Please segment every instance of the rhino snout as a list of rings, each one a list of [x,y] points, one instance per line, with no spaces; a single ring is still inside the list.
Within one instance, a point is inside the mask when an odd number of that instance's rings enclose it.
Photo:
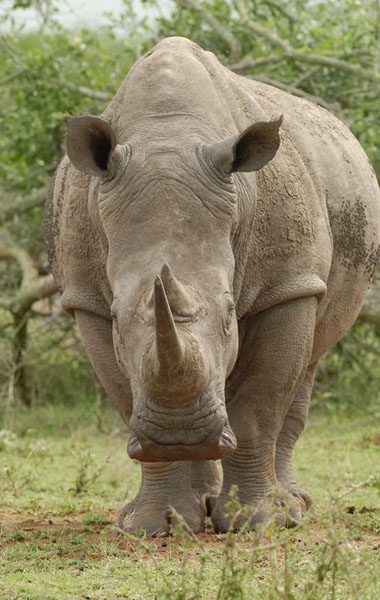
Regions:
[[[237,446],[236,438],[229,424],[225,424],[220,432],[213,438],[207,437],[207,439],[200,443],[198,442],[192,443],[181,441],[180,437],[176,440],[170,443],[161,444],[151,439],[142,436],[138,437],[134,432],[131,436],[128,445],[128,453],[131,458],[144,462],[192,461],[215,460],[220,459],[234,451]]]

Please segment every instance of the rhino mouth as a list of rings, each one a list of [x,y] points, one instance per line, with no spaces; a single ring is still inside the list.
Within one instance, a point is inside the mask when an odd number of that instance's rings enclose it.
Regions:
[[[215,460],[220,459],[236,450],[237,444],[235,435],[227,423],[223,428],[219,435],[211,440],[204,440],[202,443],[186,442],[181,441],[162,444],[143,436],[132,433],[128,445],[128,453],[131,458],[143,462],[195,461],[210,460]]]

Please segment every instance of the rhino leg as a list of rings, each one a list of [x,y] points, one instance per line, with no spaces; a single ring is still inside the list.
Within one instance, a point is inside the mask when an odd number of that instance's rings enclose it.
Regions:
[[[166,536],[177,523],[183,520],[192,531],[197,532],[204,530],[204,518],[206,511],[200,499],[192,490],[192,466],[190,462],[179,461],[170,463],[142,463],[142,480],[140,489],[135,499],[124,507],[119,515],[118,522],[119,528],[126,532],[132,532],[138,530],[144,530],[149,536]],[[180,514],[180,519],[176,518],[176,513]]]
[[[142,483],[136,499],[123,508],[118,519],[119,527],[131,531],[142,529],[150,535],[164,535],[169,533],[170,528],[177,521],[170,516],[173,508],[181,515],[189,527],[195,532],[203,530],[207,503],[215,490],[215,485],[210,482],[215,480],[215,475],[211,478],[212,470],[209,465],[213,461],[205,461],[204,468],[192,467],[190,462],[156,463],[141,463],[142,473]],[[112,335],[112,323],[94,314],[85,311],[75,310],[75,316],[88,357],[105,391],[127,424],[132,413],[132,395],[129,383],[120,370],[114,354]]]
[[[78,325],[82,341],[91,364],[99,380],[111,401],[117,409],[124,421],[128,424],[132,411],[133,405],[132,394],[129,382],[124,376],[118,366],[114,352],[112,334],[112,323],[109,321],[95,314],[80,310],[75,310],[75,319]]]
[[[194,494],[198,497],[206,514],[210,516],[214,508],[221,489],[222,481],[222,477],[216,461],[209,460],[205,461],[191,462],[191,483]]]
[[[282,429],[277,441],[276,446],[275,467],[277,479],[284,489],[300,500],[303,512],[309,509],[313,502],[311,495],[299,486],[294,476],[292,460],[294,447],[305,426],[308,414],[310,399],[316,371],[317,363],[309,365],[304,379],[297,391],[283,423]]]
[[[237,450],[222,460],[224,477],[222,490],[211,517],[216,532],[229,530],[230,521],[226,505],[230,499],[232,485],[237,488],[238,500],[247,510],[249,517],[242,516],[240,520],[249,520],[249,526],[253,527],[259,522],[275,516],[277,523],[293,526],[300,522],[302,514],[300,501],[280,485],[275,473],[275,454],[276,442],[297,388],[304,379],[312,352],[317,306],[317,300],[314,296],[284,302],[251,318],[247,324],[238,362],[231,378],[227,408],[231,425],[237,438]],[[277,489],[276,497],[272,497],[274,488]],[[240,526],[241,522],[233,525]]]

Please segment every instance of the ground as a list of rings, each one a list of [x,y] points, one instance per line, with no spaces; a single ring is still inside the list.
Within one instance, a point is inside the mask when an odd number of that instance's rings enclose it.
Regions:
[[[114,526],[115,517],[125,501],[133,497],[139,485],[139,466],[128,460],[126,452],[127,435],[111,410],[86,405],[79,407],[51,406],[19,411],[8,420],[8,427],[0,432],[0,600],[123,599],[233,600],[238,599],[343,599],[378,600],[380,593],[380,509],[379,497],[380,432],[376,415],[342,415],[314,414],[299,444],[296,457],[297,472],[302,483],[315,496],[315,506],[298,530],[278,530],[270,523],[258,532],[221,535],[215,535],[209,525],[204,534],[193,536],[180,531],[176,537],[154,539],[141,536],[119,536]],[[239,510],[232,500],[231,511]]]

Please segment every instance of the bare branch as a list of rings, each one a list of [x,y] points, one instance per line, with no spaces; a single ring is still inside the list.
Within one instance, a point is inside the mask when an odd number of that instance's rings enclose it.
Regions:
[[[13,218],[13,216],[22,214],[30,210],[35,207],[43,205],[46,199],[47,192],[47,188],[42,188],[34,194],[29,197],[23,198],[22,200],[14,201],[10,204],[8,206],[4,206],[0,211],[0,226]]]
[[[245,5],[244,0],[236,0],[236,5],[238,10],[241,17],[242,23],[244,25],[260,36],[268,40],[272,46],[276,46],[280,47],[287,56],[293,52],[292,46],[285,41],[281,39],[266,28],[255,22],[250,19]]]
[[[284,15],[291,23],[295,23],[297,19],[297,18],[296,14],[292,12],[281,4],[281,3],[274,0],[265,0],[266,4],[276,9]]]
[[[0,307],[10,311],[14,315],[23,315],[29,310],[33,303],[40,299],[45,298],[55,293],[57,287],[51,274],[44,276],[39,276],[38,270],[32,258],[24,249],[14,245],[3,245],[0,249],[0,258],[10,258],[16,260],[20,266],[22,271],[22,283],[15,295],[11,298],[0,299]]]
[[[50,80],[50,83],[67,89],[71,91],[76,92],[93,99],[97,100],[108,101],[112,98],[110,93],[97,90],[93,90],[89,88],[82,86],[78,86],[62,78],[58,79]]]
[[[308,93],[290,84],[284,83],[273,79],[268,77],[263,74],[258,74],[253,77],[248,77],[262,82],[263,82],[293,94],[299,97],[306,99],[319,105],[333,113],[339,114],[339,106],[335,104],[331,104],[327,102],[322,98]]]
[[[228,66],[233,72],[244,72],[250,70],[270,64],[274,64],[288,59],[288,54],[275,54],[273,55],[260,57],[255,59],[244,58],[237,63]]]
[[[19,291],[17,300],[20,306],[28,310],[32,305],[36,301],[50,296],[57,291],[57,287],[53,277],[50,273],[49,275],[43,276],[34,281],[30,281],[28,285],[22,285]]]
[[[23,276],[22,282],[22,286],[27,285],[38,277],[38,271],[32,259],[28,253],[23,249],[17,246],[13,245],[11,246],[6,246],[0,247],[0,258],[12,258],[16,260],[21,268]]]
[[[240,40],[232,34],[230,30],[222,25],[218,19],[196,0],[178,0],[178,4],[185,8],[188,8],[199,13],[204,20],[219,34],[221,38],[225,40],[229,46],[231,51],[230,55],[231,61],[238,61],[240,58],[242,50]]]
[[[15,79],[24,73],[28,69],[22,68],[13,73],[1,79],[0,80],[0,86],[5,84],[14,79]]]
[[[313,66],[300,74],[298,78],[292,82],[292,86],[298,87],[307,81],[313,75],[318,71],[319,67],[316,65],[317,66]]]
[[[11,311],[12,306],[12,302],[10,299],[6,298],[0,298],[0,308],[5,309],[3,310]]]

